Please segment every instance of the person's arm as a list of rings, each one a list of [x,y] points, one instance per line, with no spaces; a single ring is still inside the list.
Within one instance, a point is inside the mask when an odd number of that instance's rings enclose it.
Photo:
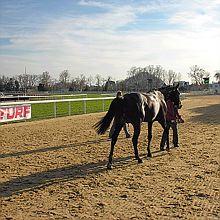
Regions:
[[[176,117],[176,119],[177,119],[179,123],[183,123],[184,121],[178,111],[178,109],[176,106],[174,109]]]

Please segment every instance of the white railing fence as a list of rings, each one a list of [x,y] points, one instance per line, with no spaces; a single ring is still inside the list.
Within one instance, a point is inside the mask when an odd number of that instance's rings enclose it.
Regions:
[[[33,101],[28,101],[30,100],[25,101],[3,102],[0,103],[0,107],[11,106],[17,106],[27,104],[31,104],[32,114],[32,119],[40,119],[53,118],[64,116],[69,116],[79,114],[83,114],[90,113],[107,111],[111,102],[114,98],[115,97],[103,97],[99,98],[88,98],[66,99],[47,100]]]

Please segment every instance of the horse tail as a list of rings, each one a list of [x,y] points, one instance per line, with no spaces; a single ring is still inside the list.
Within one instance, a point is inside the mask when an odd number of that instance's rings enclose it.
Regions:
[[[111,103],[108,111],[104,117],[93,126],[96,128],[96,132],[101,135],[102,134],[104,134],[109,127],[111,123],[111,122],[117,113],[118,108],[119,109],[122,109],[121,100],[123,99],[119,98],[115,98]]]

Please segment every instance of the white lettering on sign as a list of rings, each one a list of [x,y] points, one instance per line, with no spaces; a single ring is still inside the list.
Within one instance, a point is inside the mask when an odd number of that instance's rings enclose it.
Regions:
[[[6,122],[18,120],[30,119],[31,117],[31,105],[20,105],[16,106],[0,106],[0,122]]]

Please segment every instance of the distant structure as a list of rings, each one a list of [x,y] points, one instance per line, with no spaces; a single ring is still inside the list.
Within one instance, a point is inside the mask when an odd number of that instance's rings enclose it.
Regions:
[[[115,81],[109,80],[107,81],[106,82],[104,87],[104,91],[115,91],[116,89],[116,85]]]
[[[174,82],[174,86],[175,85],[179,83],[179,90],[181,91],[185,91],[189,90],[189,88],[190,86],[188,81],[176,81],[178,82]]]
[[[209,84],[209,89],[216,94],[220,94],[220,83],[219,82],[217,83],[216,81],[215,83]]]

